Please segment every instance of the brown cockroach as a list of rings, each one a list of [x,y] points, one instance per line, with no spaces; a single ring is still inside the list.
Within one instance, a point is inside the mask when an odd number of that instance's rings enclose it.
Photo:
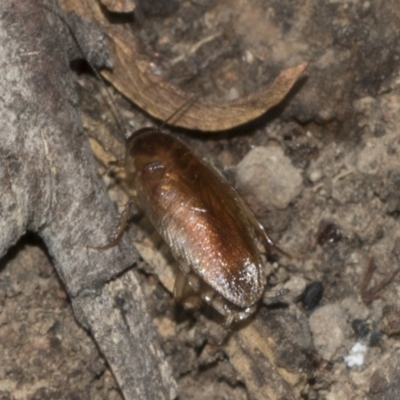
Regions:
[[[180,273],[175,282],[174,296],[178,300],[185,300],[188,291],[195,294],[213,307],[226,318],[227,327],[233,322],[245,319],[253,313],[264,294],[266,281],[260,245],[267,251],[274,248],[282,252],[273,242],[257,219],[240,197],[234,187],[208,164],[192,152],[188,146],[180,140],[158,128],[143,128],[134,133],[127,141],[126,155],[122,165],[125,171],[125,183],[130,191],[135,193],[134,202],[146,215],[168,245],[173,255],[180,265]],[[131,201],[124,213],[117,233],[112,242],[102,248],[109,248],[117,243],[122,234],[128,218]],[[266,297],[276,297],[276,293],[270,293]]]

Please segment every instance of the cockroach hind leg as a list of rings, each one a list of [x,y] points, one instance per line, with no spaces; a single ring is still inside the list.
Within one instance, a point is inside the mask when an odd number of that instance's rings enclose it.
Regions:
[[[242,199],[239,199],[240,204],[242,209],[258,234],[261,236],[265,249],[273,249],[285,256],[291,259],[294,258],[290,254],[285,251],[275,244],[271,238],[270,238],[265,229],[260,223]]]
[[[291,259],[294,257],[288,253],[275,244],[272,239],[268,236],[267,232],[263,229],[264,236],[263,234],[264,246],[267,248],[272,249],[280,253],[290,259]]]
[[[212,304],[213,298],[214,298],[216,293],[212,290],[211,289],[207,290],[203,290],[201,293],[201,298],[208,304]]]
[[[241,311],[238,311],[234,313],[234,320],[237,322],[245,320],[255,313],[256,310],[258,306],[258,304],[254,304],[254,305],[247,307]]]
[[[235,320],[235,314],[232,309],[228,306],[226,302],[221,296],[217,295],[218,296],[213,296],[213,297],[209,303],[217,312],[225,318],[225,320],[224,324],[226,328],[230,327]]]
[[[187,285],[187,276],[180,272],[178,272],[175,281],[173,292],[174,297],[177,302],[178,302],[182,301],[185,296],[184,295]]]
[[[173,293],[175,301],[179,302],[187,309],[195,309],[199,308],[202,304],[201,299],[198,293],[194,291],[194,290],[189,283],[189,276],[181,272],[178,272],[175,281]]]
[[[188,282],[189,286],[194,290],[192,291],[199,292],[201,283],[200,280],[200,278],[194,274],[189,274],[188,277]]]
[[[106,250],[118,245],[127,226],[132,213],[133,205],[133,201],[129,200],[126,204],[122,213],[120,219],[117,230],[113,236],[110,242],[105,245],[101,246],[85,245],[87,249]]]
[[[246,308],[241,311],[234,311],[230,309],[225,309],[223,313],[219,312],[225,317],[225,320],[224,325],[226,329],[231,329],[232,325],[232,324],[240,322],[246,320],[252,315],[253,315],[256,310],[259,304],[255,304],[251,306]]]
[[[254,313],[258,305],[257,304],[241,309],[234,307],[230,306],[225,299],[218,295],[214,295],[209,303],[221,316],[225,318],[224,324],[225,328],[230,328],[233,323],[242,321],[246,319]]]
[[[226,329],[230,329],[234,321],[234,316],[233,314],[229,314],[226,318],[224,322],[224,325]]]

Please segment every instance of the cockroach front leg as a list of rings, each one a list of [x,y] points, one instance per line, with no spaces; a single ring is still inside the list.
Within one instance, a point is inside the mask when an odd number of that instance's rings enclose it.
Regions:
[[[131,218],[134,201],[131,198],[126,204],[122,213],[120,219],[117,230],[113,236],[110,242],[105,245],[101,246],[96,246],[88,245],[87,248],[99,250],[106,250],[117,245],[121,239],[124,232],[127,226],[129,219]]]
[[[118,172],[122,169],[124,168],[124,161],[122,160],[117,160],[119,159],[113,161],[109,161],[107,164],[108,166],[104,174],[106,175],[110,175],[112,173]]]

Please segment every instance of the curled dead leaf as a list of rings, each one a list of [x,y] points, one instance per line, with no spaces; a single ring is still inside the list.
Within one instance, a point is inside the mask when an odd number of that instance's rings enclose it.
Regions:
[[[125,31],[122,26],[117,26],[108,22],[97,2],[83,2],[75,0],[65,0],[64,7],[67,11],[75,11],[83,17],[99,25],[109,38],[109,49],[114,62],[114,71],[103,71],[102,75],[109,81],[125,96],[148,113],[160,120],[165,120],[194,95],[183,91],[153,73],[148,59],[141,52],[137,39]],[[287,69],[280,73],[271,86],[267,88],[230,102],[225,103],[208,101],[200,99],[173,124],[185,128],[211,132],[225,130],[241,125],[253,120],[281,102],[307,67],[308,63],[304,62],[297,66]]]

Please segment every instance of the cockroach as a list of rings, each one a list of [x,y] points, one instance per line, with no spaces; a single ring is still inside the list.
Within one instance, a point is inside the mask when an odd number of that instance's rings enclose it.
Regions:
[[[179,262],[180,272],[175,281],[174,295],[177,300],[185,300],[190,292],[210,305],[226,318],[225,322],[228,327],[233,322],[245,319],[255,311],[259,300],[263,297],[266,283],[261,247],[267,252],[273,248],[286,254],[275,245],[263,227],[240,197],[234,187],[230,184],[212,167],[198,156],[182,141],[159,128],[142,128],[134,133],[127,141],[126,155],[122,165],[125,171],[125,183],[130,191],[135,193],[133,201],[146,215],[168,245],[175,259]],[[119,228],[112,242],[102,248],[108,248],[116,244],[122,235],[128,219],[131,201],[124,211]],[[276,293],[267,293],[265,297],[276,297]]]

